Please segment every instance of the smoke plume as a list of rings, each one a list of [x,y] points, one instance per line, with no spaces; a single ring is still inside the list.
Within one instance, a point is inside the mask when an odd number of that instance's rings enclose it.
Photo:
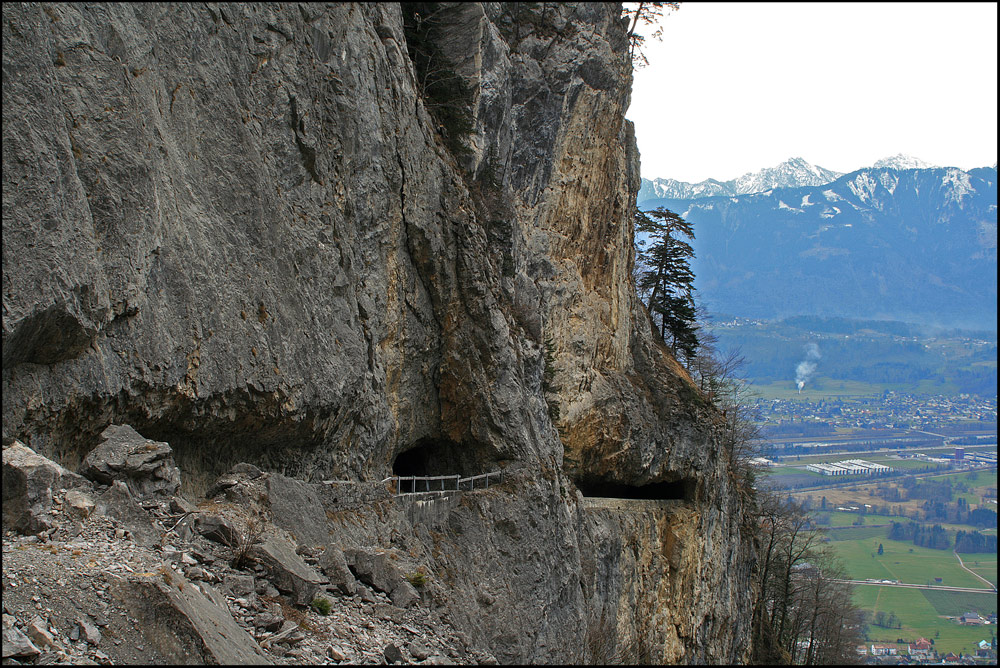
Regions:
[[[805,384],[816,370],[817,366],[816,362],[821,357],[818,345],[814,343],[809,343],[804,346],[805,356],[807,357],[796,366],[796,387],[800,393]]]

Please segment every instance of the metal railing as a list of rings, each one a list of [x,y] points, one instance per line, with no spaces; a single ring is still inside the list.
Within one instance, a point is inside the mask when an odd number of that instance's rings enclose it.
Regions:
[[[504,475],[502,469],[464,478],[457,474],[444,476],[392,476],[383,480],[382,483],[394,483],[393,495],[439,493],[443,492],[482,489],[488,488],[491,482],[498,484],[503,483]]]

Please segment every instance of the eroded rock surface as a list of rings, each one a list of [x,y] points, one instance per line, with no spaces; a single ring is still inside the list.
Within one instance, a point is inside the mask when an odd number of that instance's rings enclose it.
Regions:
[[[188,498],[199,499],[220,476],[242,461],[263,473],[214,487],[267,514],[317,498],[322,505],[284,524],[308,545],[388,550],[429,574],[426,592],[472,643],[509,662],[577,662],[598,655],[585,641],[588,627],[625,628],[641,609],[675,629],[650,636],[635,651],[654,660],[737,662],[748,645],[748,555],[714,426],[718,416],[651,332],[633,286],[632,211],[639,184],[638,155],[626,112],[632,83],[627,38],[617,5],[598,3],[454,3],[421,17],[422,33],[410,4],[3,4],[3,433],[74,471],[110,425],[128,424],[145,438],[169,444]],[[503,485],[428,502],[361,490],[393,475],[473,475],[499,469],[507,471]],[[683,510],[619,522],[587,507],[580,492],[661,484],[680,486],[670,497]],[[471,133],[441,122],[440,107],[408,54],[413,47],[432,51],[467,83]],[[351,505],[311,487],[268,481],[264,472],[353,492]],[[674,568],[654,547],[671,536],[688,536]],[[639,562],[619,554],[624,543],[652,556]],[[381,597],[358,583],[359,597]],[[592,553],[607,567],[590,567]]]
[[[3,618],[4,662],[86,665],[139,664],[320,664],[329,659],[349,663],[380,663],[387,644],[414,650],[400,652],[406,662],[481,664],[497,662],[491,654],[474,646],[429,606],[403,606],[384,593],[365,589],[363,595],[348,594],[312,570],[308,562],[318,562],[307,546],[298,546],[280,529],[262,517],[265,532],[255,544],[265,556],[258,564],[251,560],[234,569],[232,548],[182,530],[175,510],[189,505],[180,499],[134,507],[135,515],[104,514],[100,505],[82,520],[67,500],[74,492],[93,493],[86,488],[54,491],[48,516],[50,528],[33,535],[6,531],[3,537]],[[181,516],[211,514],[230,526],[240,526],[244,509],[222,500],[211,503],[211,511],[188,507]],[[138,539],[138,525],[154,530],[158,540],[151,544]],[[121,480],[108,488],[129,491]],[[276,588],[287,588],[287,597]]]
[[[54,495],[59,489],[86,487],[87,483],[81,476],[38,454],[17,440],[3,450],[3,528],[29,533],[33,533],[52,528],[50,513],[53,509]]]
[[[110,484],[116,480],[124,481],[132,493],[142,497],[154,495],[175,495],[180,489],[180,472],[174,462],[169,444],[145,439],[129,425],[111,425],[101,433],[102,442],[86,456],[79,471],[81,475],[100,484]]]

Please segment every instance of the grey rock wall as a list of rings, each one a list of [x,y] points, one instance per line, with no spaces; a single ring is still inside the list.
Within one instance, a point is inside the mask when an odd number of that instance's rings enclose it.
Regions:
[[[652,657],[722,662],[738,658],[747,635],[748,590],[738,580],[750,565],[713,428],[717,416],[651,332],[632,285],[632,204],[639,186],[638,154],[626,112],[632,82],[625,35],[616,4],[454,3],[434,15],[436,46],[472,90],[469,150],[454,155],[445,129],[429,114],[407,48],[403,10],[397,4],[7,4],[3,7],[3,433],[75,469],[110,424],[130,424],[146,438],[170,443],[188,495],[196,496],[239,461],[304,480],[379,481],[408,450],[424,474],[476,474],[502,467],[519,473],[509,483],[452,509],[437,529],[398,508],[390,521],[362,507],[341,528],[344,538],[367,547],[408,540],[448,575],[440,594],[458,625],[510,662],[587,659],[585,636],[597,609],[628,625],[639,601],[677,630],[651,634],[644,648]],[[687,537],[680,567],[664,570],[662,515],[635,525],[584,508],[574,482],[638,484],[685,480],[687,511],[669,517]],[[621,545],[641,545],[647,560],[624,559]],[[603,568],[587,566],[590,554],[601,554]],[[545,344],[554,351],[546,382]]]

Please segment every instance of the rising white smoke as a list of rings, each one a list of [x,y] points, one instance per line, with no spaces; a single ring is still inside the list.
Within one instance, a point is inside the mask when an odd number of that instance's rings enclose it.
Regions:
[[[815,371],[817,367],[816,360],[819,360],[821,357],[818,345],[814,343],[809,343],[804,346],[806,359],[800,362],[796,368],[796,387],[800,393],[805,384]]]

